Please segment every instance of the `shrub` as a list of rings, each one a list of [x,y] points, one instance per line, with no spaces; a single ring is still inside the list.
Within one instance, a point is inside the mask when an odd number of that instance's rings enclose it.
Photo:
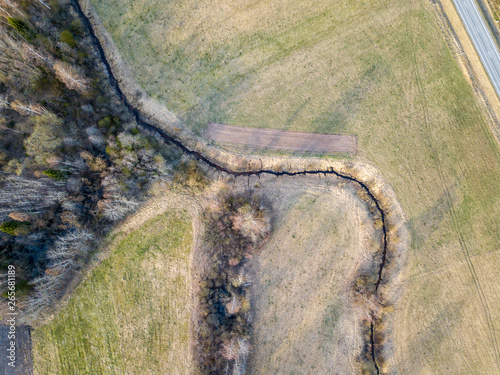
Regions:
[[[63,173],[63,171],[51,169],[46,169],[48,170],[43,171],[43,174],[51,178],[61,181],[66,181],[70,174],[69,172],[65,171]]]
[[[209,181],[204,172],[198,164],[193,160],[188,163],[181,163],[178,167],[175,173],[174,178],[174,182],[186,188],[190,188],[196,191],[201,191],[208,185]]]
[[[73,48],[76,47],[77,44],[71,31],[67,30],[64,30],[60,35],[60,40],[68,45]]]
[[[83,35],[85,29],[84,28],[80,20],[76,19],[71,22],[69,29],[72,33],[73,34],[79,36]]]
[[[10,235],[15,236],[21,235],[29,233],[30,224],[22,222],[12,220],[2,223],[0,226],[0,231]]]
[[[233,229],[238,231],[244,236],[250,239],[254,243],[268,234],[270,230],[270,220],[265,211],[254,207],[249,202],[238,209],[236,214],[232,215]]]
[[[120,123],[119,118],[115,117],[107,116],[98,121],[98,126],[102,128],[109,129],[110,131],[114,130],[114,128],[119,126]]]
[[[35,125],[33,132],[24,142],[27,154],[33,157],[37,163],[42,164],[62,146],[62,141],[59,135],[61,130],[62,122],[58,117],[53,114],[43,114],[45,115],[34,116],[33,121]]]
[[[33,39],[35,35],[27,25],[26,23],[21,20],[12,17],[8,17],[7,20],[10,25],[24,37],[29,40]]]

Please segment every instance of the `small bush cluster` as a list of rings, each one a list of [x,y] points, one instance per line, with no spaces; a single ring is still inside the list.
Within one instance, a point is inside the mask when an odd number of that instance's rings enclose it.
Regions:
[[[184,162],[179,164],[174,175],[174,184],[182,188],[186,188],[195,191],[201,191],[208,185],[209,181],[205,174],[198,164],[193,160],[185,163]]]
[[[13,236],[24,235],[28,233],[29,233],[30,224],[18,221],[12,220],[0,224],[0,231]]]
[[[74,38],[73,32],[72,34],[70,30],[66,30],[60,33],[60,40],[68,45],[73,48],[76,47],[77,44]]]
[[[42,172],[42,173],[47,176],[56,180],[61,181],[66,181],[70,174],[69,172],[65,171],[56,170],[52,169],[48,169]]]
[[[269,215],[269,211],[255,195],[245,194],[228,194],[214,199],[204,214],[206,229],[204,238],[207,249],[208,268],[201,278],[199,288],[199,317],[195,357],[201,374],[223,373],[230,374],[243,374],[250,349],[250,300],[249,289],[250,281],[248,275],[247,264],[268,237],[271,229]]]

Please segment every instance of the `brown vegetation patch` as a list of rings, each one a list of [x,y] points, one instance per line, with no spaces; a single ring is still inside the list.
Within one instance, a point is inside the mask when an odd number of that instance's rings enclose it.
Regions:
[[[329,153],[347,152],[353,154],[357,152],[357,137],[350,135],[340,135],[309,133],[269,129],[247,128],[215,123],[209,123],[206,133],[207,137],[218,142],[225,142],[261,148],[269,148],[273,149],[304,152]]]
[[[247,358],[250,351],[250,326],[251,322],[249,289],[251,281],[248,275],[248,264],[253,255],[268,237],[270,230],[270,222],[267,209],[259,197],[249,194],[236,194],[224,188],[216,196],[209,199],[203,218],[205,223],[204,250],[200,256],[201,264],[197,267],[202,268],[196,287],[196,304],[197,310],[194,317],[194,359],[200,374],[221,373],[239,375],[245,372]]]

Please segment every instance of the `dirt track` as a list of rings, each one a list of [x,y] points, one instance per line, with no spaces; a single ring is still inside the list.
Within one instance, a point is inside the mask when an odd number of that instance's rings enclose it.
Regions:
[[[209,123],[205,135],[210,139],[220,142],[226,142],[262,148],[266,148],[295,151],[308,151],[322,153],[348,152],[353,154],[357,152],[357,137],[349,135],[338,135],[311,133],[295,132],[269,129],[247,128],[215,123]]]

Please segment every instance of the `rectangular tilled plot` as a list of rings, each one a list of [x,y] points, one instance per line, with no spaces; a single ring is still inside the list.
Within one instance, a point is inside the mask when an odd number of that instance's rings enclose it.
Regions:
[[[344,152],[353,154],[357,152],[357,140],[356,136],[297,132],[271,129],[247,128],[215,123],[209,123],[206,132],[206,136],[210,139],[219,142],[224,142],[242,145],[291,151],[325,153],[335,153]]]

